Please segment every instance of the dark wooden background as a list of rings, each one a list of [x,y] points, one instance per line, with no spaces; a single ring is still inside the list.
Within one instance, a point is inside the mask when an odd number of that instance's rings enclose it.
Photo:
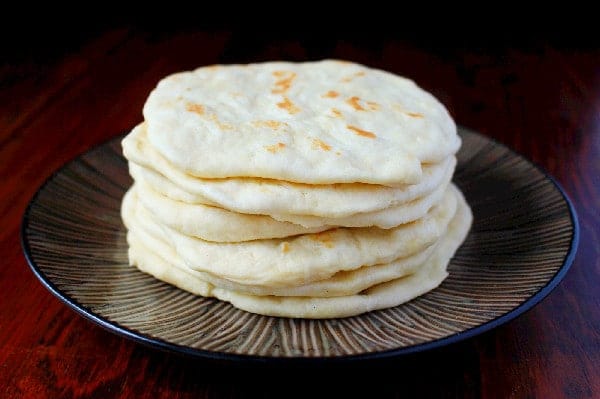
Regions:
[[[0,308],[0,398],[66,398],[77,397],[172,398],[305,397],[326,394],[338,397],[591,398],[600,396],[600,41],[581,32],[566,37],[550,29],[527,36],[515,33],[482,35],[451,31],[441,36],[421,36],[418,31],[371,30],[368,34],[350,29],[340,32],[311,31],[310,22],[303,30],[263,31],[208,25],[200,31],[191,27],[154,29],[145,24],[126,24],[118,19],[106,24],[72,24],[60,31],[40,15],[38,30],[20,29],[17,22],[2,31],[0,62]],[[438,97],[449,109],[458,123],[496,138],[544,167],[565,189],[577,209],[581,226],[581,239],[576,259],[565,279],[549,297],[523,316],[493,331],[455,345],[389,361],[332,366],[294,367],[244,366],[193,360],[155,351],[116,336],[88,322],[60,303],[37,281],[26,265],[19,242],[19,225],[23,210],[38,186],[64,162],[104,140],[127,131],[140,121],[144,99],[159,79],[169,73],[212,63],[243,62],[277,59],[300,60],[333,57],[361,62],[411,77]]]

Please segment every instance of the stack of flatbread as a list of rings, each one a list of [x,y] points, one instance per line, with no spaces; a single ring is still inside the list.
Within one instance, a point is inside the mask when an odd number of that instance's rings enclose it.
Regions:
[[[277,316],[311,318],[345,317],[401,304],[438,286],[447,275],[446,266],[470,228],[472,214],[460,192],[451,182],[460,143],[455,124],[444,107],[433,97],[408,79],[353,63],[334,61],[305,63],[271,63],[205,67],[167,77],[152,91],[144,107],[144,120],[122,142],[134,183],[123,200],[122,215],[128,231],[129,261],[143,271],[196,295],[219,298],[249,312]]]

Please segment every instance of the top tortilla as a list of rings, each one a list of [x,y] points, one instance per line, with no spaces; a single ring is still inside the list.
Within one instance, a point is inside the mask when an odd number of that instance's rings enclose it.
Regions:
[[[190,175],[203,178],[256,177],[312,184],[351,183],[359,182],[392,186],[417,183],[421,180],[423,163],[438,163],[455,153],[460,145],[454,122],[442,104],[411,81],[393,74],[352,63],[328,60],[319,62],[301,63],[274,62],[258,64],[205,67],[169,76],[162,80],[150,95],[144,107],[148,138],[153,147],[178,168]]]

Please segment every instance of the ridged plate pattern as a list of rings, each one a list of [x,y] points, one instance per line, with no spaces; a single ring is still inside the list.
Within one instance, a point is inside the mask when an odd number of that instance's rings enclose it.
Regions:
[[[25,254],[35,274],[53,293],[78,312],[113,331],[147,344],[195,356],[232,359],[311,357],[375,357],[397,355],[439,346],[472,336],[512,319],[538,302],[560,281],[571,263],[577,243],[577,221],[569,202],[557,185],[539,169],[507,148],[476,133],[460,128],[463,143],[454,180],[463,191],[474,213],[474,223],[470,234],[449,265],[450,276],[439,288],[404,305],[351,318],[328,320],[303,320],[268,317],[247,313],[217,300],[201,298],[172,287],[128,266],[125,233],[119,214],[121,198],[131,182],[120,149],[120,137],[95,148],[64,166],[45,183],[32,200],[23,218],[22,238]]]

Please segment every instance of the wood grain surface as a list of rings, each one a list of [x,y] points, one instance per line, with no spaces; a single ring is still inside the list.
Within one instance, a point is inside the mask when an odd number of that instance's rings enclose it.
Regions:
[[[95,32],[69,48],[41,57],[19,55],[0,61],[0,287],[0,398],[204,398],[342,396],[350,397],[573,398],[600,397],[600,87],[600,47],[575,48],[542,43],[517,49],[510,46],[441,48],[392,38],[379,41],[329,40],[319,43],[288,36],[248,35],[243,32],[222,30],[157,33],[126,27]],[[497,139],[543,167],[565,188],[579,215],[581,234],[578,254],[566,278],[548,298],[521,317],[481,336],[443,348],[388,361],[330,366],[272,368],[267,364],[248,367],[223,363],[193,360],[158,352],[109,333],[78,316],[50,294],[29,271],[18,240],[22,212],[39,185],[60,165],[87,149],[137,125],[146,96],[161,77],[172,72],[220,62],[244,62],[274,59],[302,60],[326,57],[345,58],[409,76],[435,95],[447,106],[458,123]]]

